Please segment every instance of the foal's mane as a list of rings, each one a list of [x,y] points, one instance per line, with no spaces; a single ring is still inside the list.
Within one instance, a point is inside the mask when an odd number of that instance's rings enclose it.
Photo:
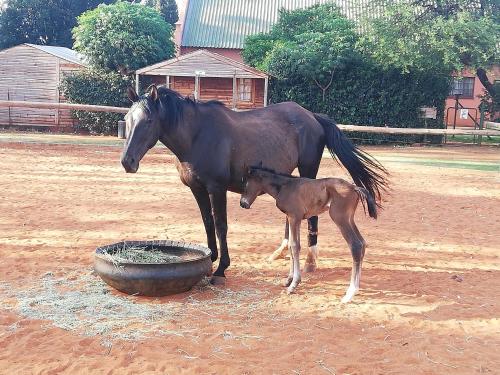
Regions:
[[[280,173],[270,168],[265,167],[261,166],[251,166],[250,169],[252,171],[261,171],[270,173],[277,176],[289,178],[298,178],[300,177],[296,176],[289,174],[284,173]]]

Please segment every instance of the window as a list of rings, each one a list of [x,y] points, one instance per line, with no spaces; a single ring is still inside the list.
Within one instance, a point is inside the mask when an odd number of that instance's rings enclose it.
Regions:
[[[460,78],[454,78],[451,89],[450,96],[455,96],[453,95],[459,94],[464,98],[473,98],[473,90],[475,78],[473,77],[464,77]]]
[[[238,97],[239,101],[251,102],[252,98],[252,79],[246,79],[240,78],[238,82]]]

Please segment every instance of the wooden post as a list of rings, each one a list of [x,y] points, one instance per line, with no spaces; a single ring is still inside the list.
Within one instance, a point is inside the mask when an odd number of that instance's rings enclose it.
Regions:
[[[235,109],[237,108],[237,100],[236,102],[237,96],[237,83],[236,72],[234,72],[233,76],[233,80],[232,97],[232,108]]]
[[[168,74],[166,77],[166,84],[167,88],[170,88],[170,77]]]
[[[268,84],[269,80],[267,76],[265,79],[264,96],[264,107],[267,107],[268,103]]]
[[[195,100],[199,100],[199,76],[196,72],[195,77],[195,93],[194,91]]]
[[[60,72],[60,61],[61,60],[57,59],[56,66],[56,71],[58,82],[60,82],[60,77],[61,79]],[[59,114],[59,109],[56,109],[55,112],[55,125],[58,126],[59,124],[59,118],[60,112]],[[56,98],[55,98],[57,102],[60,102],[60,98],[59,85],[57,85],[55,94],[56,96]]]
[[[484,126],[485,115],[486,105],[483,104],[485,103],[481,103],[479,106],[480,111],[480,115],[479,130],[483,130]],[[482,141],[482,137],[480,134],[478,137],[478,144],[481,145]]]
[[[9,105],[8,110],[8,115],[9,121],[9,125],[12,125],[11,112],[11,108]],[[10,101],[10,89],[7,89],[7,101]]]
[[[140,75],[137,72],[135,76],[136,80],[135,85],[135,90],[138,95],[139,95],[139,91],[140,87],[139,80]]]

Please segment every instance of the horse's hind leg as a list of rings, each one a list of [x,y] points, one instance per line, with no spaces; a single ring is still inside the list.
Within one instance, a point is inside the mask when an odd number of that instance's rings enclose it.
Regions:
[[[308,219],[308,251],[304,268],[304,272],[312,272],[316,270],[317,266],[317,261],[319,254],[319,250],[317,246],[318,216],[315,216]]]
[[[350,248],[353,259],[350,284],[345,295],[342,299],[342,303],[346,303],[352,300],[352,299],[359,289],[362,263],[365,252],[365,242],[361,235],[358,236],[359,232],[352,218],[354,213],[355,207],[351,212],[347,212],[344,207],[332,207],[330,209],[330,216],[339,228],[343,236]]]
[[[284,238],[280,246],[270,255],[268,259],[269,261],[273,261],[279,259],[285,259],[287,253],[289,249],[288,247],[289,237],[289,225],[288,218],[286,218],[285,229],[285,233]]]

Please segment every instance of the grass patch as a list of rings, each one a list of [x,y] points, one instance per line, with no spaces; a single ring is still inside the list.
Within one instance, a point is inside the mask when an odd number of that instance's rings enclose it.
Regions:
[[[496,172],[500,172],[500,162],[476,162],[461,160],[442,160],[432,159],[410,158],[400,157],[396,158],[392,157],[382,157],[378,159],[388,162],[395,163],[413,164],[416,165],[436,167],[474,170]]]
[[[468,135],[455,135],[451,136],[451,135],[447,137],[447,142],[471,143],[478,143],[478,136]],[[484,144],[500,144],[500,136],[482,136],[481,143]]]

